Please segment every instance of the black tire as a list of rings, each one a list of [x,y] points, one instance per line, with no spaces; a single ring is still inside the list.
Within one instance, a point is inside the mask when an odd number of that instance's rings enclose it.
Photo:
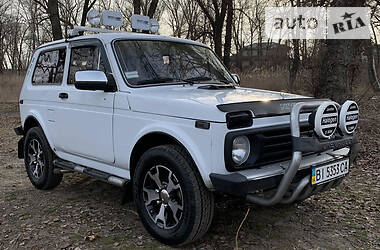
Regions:
[[[54,174],[54,167],[53,163],[54,155],[46,138],[41,128],[39,127],[33,127],[27,131],[25,138],[24,149],[24,160],[26,171],[31,182],[37,189],[47,190],[52,189],[59,185],[62,179],[63,175],[61,174]],[[33,148],[41,153],[36,156],[33,156]],[[31,142],[34,146],[32,147]]]
[[[182,148],[176,145],[162,145],[150,149],[142,155],[137,165],[133,180],[133,194],[137,209],[143,224],[146,229],[150,234],[163,243],[169,245],[182,245],[190,243],[199,239],[206,233],[211,224],[214,212],[214,195],[206,187],[192,160]],[[172,179],[176,184],[176,189],[172,192],[169,191],[169,183],[165,188],[170,192],[167,199],[171,200],[182,198],[182,210],[176,210],[176,225],[169,225],[173,218],[174,211],[168,202],[163,211],[166,216],[165,223],[158,224],[157,215],[154,222],[152,214],[153,208],[149,212],[145,202],[147,195],[146,191],[143,191],[146,184],[147,176],[151,176],[152,171],[162,172],[158,176],[162,176],[170,182],[169,177],[165,177],[165,171],[172,172]],[[152,200],[150,207],[154,207],[155,201],[158,205],[161,199],[161,207],[165,202],[161,192],[156,190],[160,198],[157,200]],[[168,228],[162,228],[167,223]],[[179,200],[174,200],[179,205]],[[156,166],[161,169],[157,170]],[[177,194],[181,191],[180,195]]]

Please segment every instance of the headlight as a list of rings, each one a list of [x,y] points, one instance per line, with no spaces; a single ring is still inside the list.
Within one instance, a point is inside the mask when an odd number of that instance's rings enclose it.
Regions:
[[[235,163],[239,165],[240,165],[245,162],[248,158],[250,153],[250,143],[249,139],[245,136],[238,136],[233,140],[232,147],[232,158]]]

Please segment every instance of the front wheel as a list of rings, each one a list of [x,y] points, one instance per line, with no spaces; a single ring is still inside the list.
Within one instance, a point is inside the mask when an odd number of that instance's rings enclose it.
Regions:
[[[163,145],[150,149],[144,153],[138,162],[133,180],[133,189],[134,197],[137,209],[143,224],[149,233],[162,242],[169,245],[187,244],[196,240],[203,236],[207,231],[211,223],[214,210],[214,199],[213,195],[205,186],[191,159],[183,149],[175,145]]]

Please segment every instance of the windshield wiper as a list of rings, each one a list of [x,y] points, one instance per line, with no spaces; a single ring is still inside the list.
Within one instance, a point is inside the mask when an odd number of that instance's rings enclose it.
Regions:
[[[144,80],[138,81],[137,84],[140,85],[147,84],[164,83],[171,82],[175,79],[171,78],[167,78],[169,77],[163,78],[161,78],[157,77],[159,78],[155,78]]]
[[[204,76],[199,76],[197,77],[193,77],[185,79],[185,80],[190,81],[208,81],[212,80],[212,78]]]
[[[213,80],[212,78],[204,76],[201,76],[197,77],[188,78],[185,80],[196,81],[209,81]],[[230,85],[228,84],[232,84],[234,83],[225,79],[218,79],[215,81],[217,81]]]
[[[198,80],[199,81],[208,81],[213,80],[209,77],[203,76],[199,76],[197,77],[193,77],[184,79],[178,78],[174,80],[185,82],[191,84],[189,85],[199,84]]]
[[[138,81],[137,83],[138,85],[151,84],[162,83],[166,83],[175,81],[189,83],[191,85],[197,84],[196,83],[196,82],[192,80],[186,79],[175,78],[165,77],[159,77],[155,78]]]
[[[138,85],[151,84],[162,83],[166,83],[175,81],[188,83],[188,84],[192,85],[200,83],[197,81],[208,81],[212,80],[212,78],[203,76],[198,76],[200,77],[195,77],[183,79],[179,78],[161,77],[153,78],[151,79],[141,80],[137,82]],[[227,84],[231,83],[223,80],[219,80],[217,81],[223,82]]]
[[[217,80],[219,81],[226,84],[230,84],[234,85],[234,82],[232,82],[227,80],[221,79],[223,80]]]

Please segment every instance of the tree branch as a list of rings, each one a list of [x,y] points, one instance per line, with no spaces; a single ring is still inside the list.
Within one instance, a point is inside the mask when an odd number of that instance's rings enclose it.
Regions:
[[[209,20],[212,26],[215,26],[215,21],[213,17],[211,15],[209,11],[206,7],[202,1],[203,0],[196,0],[199,6],[202,10],[203,12]]]
[[[45,2],[46,5],[45,5],[41,2],[38,0],[32,0],[39,5],[44,9],[47,11],[48,7],[47,9],[47,5]]]

